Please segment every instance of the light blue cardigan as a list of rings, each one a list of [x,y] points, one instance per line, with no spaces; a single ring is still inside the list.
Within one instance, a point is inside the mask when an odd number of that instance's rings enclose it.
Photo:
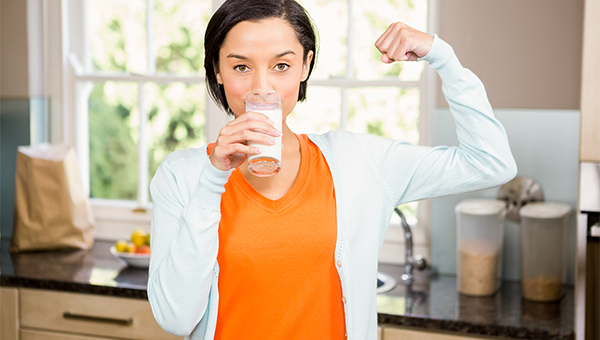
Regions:
[[[495,119],[482,83],[473,73],[462,67],[450,46],[436,36],[429,54],[424,59],[441,75],[445,95],[456,123],[460,146],[424,147],[378,137],[339,130],[309,137],[320,149],[328,162],[334,182],[337,210],[337,236],[335,259],[342,286],[348,339],[377,339],[376,280],[378,256],[394,207],[402,203],[478,190],[503,184],[516,176],[516,166],[502,125]],[[163,161],[151,183],[151,192],[154,203],[152,226],[152,253],[149,271],[148,296],[156,320],[167,332],[192,339],[213,339],[217,319],[219,266],[216,260],[219,246],[218,229],[220,218],[220,200],[231,171],[223,172],[213,167],[207,156],[206,147],[173,152]]]

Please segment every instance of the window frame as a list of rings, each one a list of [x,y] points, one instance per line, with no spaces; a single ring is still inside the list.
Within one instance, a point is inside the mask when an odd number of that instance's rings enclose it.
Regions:
[[[45,92],[51,99],[50,142],[75,146],[84,185],[89,194],[89,152],[87,99],[92,87],[92,82],[105,81],[124,81],[137,83],[140,87],[147,82],[164,83],[177,82],[204,83],[205,76],[156,75],[151,68],[154,62],[147,62],[150,67],[147,75],[134,74],[116,75],[92,74],[90,51],[87,30],[84,20],[87,16],[87,1],[49,0],[42,2],[44,33],[44,84]],[[341,117],[340,128],[344,129],[348,120],[348,102],[346,93],[349,88],[376,86],[418,88],[420,92],[419,133],[421,145],[431,145],[432,118],[435,107],[437,76],[429,67],[424,67],[420,81],[382,80],[360,80],[353,78],[353,62],[347,62],[346,76],[339,78],[309,80],[309,86],[330,86],[342,89]],[[95,221],[95,239],[108,240],[127,238],[135,228],[150,228],[152,206],[146,194],[138,192],[139,202],[99,199],[90,199]],[[422,248],[421,254],[429,256],[430,206],[429,201],[420,201],[418,212],[418,227],[413,228],[413,240],[417,250]],[[230,118],[211,101],[207,99],[205,134],[209,142],[215,140],[220,129]],[[392,223],[385,241],[402,249],[405,238],[398,225]],[[435,32],[437,19],[436,0],[428,0],[428,32]],[[348,60],[352,61],[352,20],[348,22]],[[213,12],[224,0],[212,0]],[[400,256],[390,256],[389,263],[404,259]],[[148,175],[146,170],[145,179],[142,173],[139,182],[148,183]],[[349,16],[352,16],[352,0],[348,0]],[[153,54],[148,52],[148,59],[153,58]],[[151,33],[150,20],[146,20]],[[155,0],[145,0],[152,5]],[[143,105],[144,101],[140,99],[138,105]],[[144,162],[144,158],[137,161]]]

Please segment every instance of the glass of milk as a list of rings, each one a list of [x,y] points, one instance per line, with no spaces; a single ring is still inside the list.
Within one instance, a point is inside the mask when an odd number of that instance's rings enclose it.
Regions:
[[[273,90],[268,90],[262,89],[250,92],[246,97],[246,111],[258,112],[266,115],[274,122],[274,126],[278,131],[282,131],[282,98],[280,94]],[[281,168],[281,137],[275,137],[275,145],[264,145],[248,141],[248,145],[256,145],[263,149],[261,153],[254,155],[248,156],[248,168],[250,173],[260,177],[268,177],[277,174]]]

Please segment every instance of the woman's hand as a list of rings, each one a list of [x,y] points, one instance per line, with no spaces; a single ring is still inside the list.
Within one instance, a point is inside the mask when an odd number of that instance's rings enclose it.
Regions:
[[[265,115],[257,112],[246,112],[227,124],[226,126],[221,129],[209,158],[213,166],[219,170],[226,171],[239,166],[244,163],[249,155],[257,154],[261,152],[260,146],[248,146],[247,142],[253,142],[265,145],[271,145],[275,143],[275,140],[269,136],[276,137],[281,136],[281,132],[277,131],[273,126],[273,122]]]
[[[426,33],[417,30],[401,22],[397,22],[390,25],[386,31],[379,37],[375,44],[376,48],[382,53],[381,61],[385,63],[392,63],[395,61],[415,61],[419,58],[423,57],[428,54],[433,42],[433,37]]]

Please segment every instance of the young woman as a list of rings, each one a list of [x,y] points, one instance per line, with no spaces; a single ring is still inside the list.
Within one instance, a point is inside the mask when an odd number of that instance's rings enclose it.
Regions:
[[[177,151],[167,157],[158,169],[150,187],[155,207],[152,225],[152,253],[147,294],[157,321],[168,332],[194,339],[377,339],[376,280],[378,254],[394,207],[407,202],[483,189],[503,184],[515,176],[516,169],[503,127],[494,117],[483,86],[476,76],[461,66],[450,46],[436,36],[431,36],[400,23],[393,23],[374,44],[382,52],[381,62],[425,60],[441,75],[445,94],[456,122],[460,145],[429,147],[344,131],[331,131],[323,135],[295,135],[284,122],[298,101],[305,99],[307,82],[315,63],[317,48],[312,24],[304,9],[293,0],[228,0],[211,18],[205,35],[205,67],[209,92],[218,104],[235,118],[221,130],[216,142],[200,148]],[[256,177],[247,171],[247,157],[260,151],[249,141],[269,146],[277,136],[282,136],[283,146],[281,172],[271,178]],[[283,131],[275,130],[266,116],[256,112],[245,112],[245,95],[255,89],[272,89],[283,95]]]

